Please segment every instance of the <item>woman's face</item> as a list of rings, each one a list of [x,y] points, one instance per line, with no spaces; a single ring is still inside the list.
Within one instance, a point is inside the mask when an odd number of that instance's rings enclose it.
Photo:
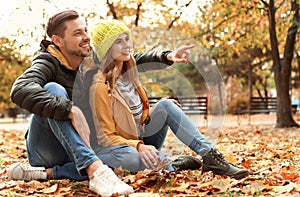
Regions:
[[[112,57],[114,60],[115,61],[123,62],[124,61],[129,61],[130,59],[130,57],[131,43],[127,34],[126,33],[122,33],[124,34],[119,35],[117,39],[115,41],[111,47],[111,51]]]

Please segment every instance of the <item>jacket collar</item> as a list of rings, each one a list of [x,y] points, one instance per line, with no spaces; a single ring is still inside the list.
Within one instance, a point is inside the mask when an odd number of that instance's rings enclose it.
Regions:
[[[42,49],[46,50],[48,52],[53,56],[59,60],[67,69],[74,70],[69,64],[68,62],[59,49],[51,42],[47,40],[42,40],[41,45]]]

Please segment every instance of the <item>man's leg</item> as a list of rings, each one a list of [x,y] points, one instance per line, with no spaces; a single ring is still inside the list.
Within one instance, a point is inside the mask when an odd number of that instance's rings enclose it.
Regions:
[[[28,156],[29,163],[33,166],[42,166],[46,168],[52,168],[52,175],[53,179],[61,179],[66,178],[74,180],[87,180],[88,177],[86,175],[82,176],[78,172],[75,164],[70,158],[62,145],[56,137],[53,132],[48,122],[47,118],[43,118],[39,116],[33,115],[28,132],[28,135],[26,141]]]
[[[123,182],[116,176],[112,170],[102,163],[91,148],[87,147],[76,131],[73,127],[71,121],[56,121],[52,119],[33,116],[28,132],[27,139],[27,145],[29,161],[34,166],[42,166],[38,169],[30,166],[15,164],[12,165],[8,171],[8,179],[15,179],[14,176],[19,175],[24,176],[24,179],[31,180],[38,175],[41,169],[45,167],[52,168],[53,178],[68,178],[78,180],[83,180],[88,177],[83,175],[89,175],[89,188],[93,191],[102,196],[110,196],[113,194],[117,193],[121,195],[127,195],[133,192],[133,188]],[[67,94],[65,90],[61,85],[54,83],[49,83],[44,87],[49,93],[67,98]]]
[[[27,147],[30,164],[34,166],[43,166],[47,168],[53,168],[53,179],[62,178],[68,178],[78,180],[87,179],[85,168],[98,159],[92,150],[85,145],[78,134],[74,129],[70,121],[69,120],[63,121],[57,121],[53,119],[45,118],[35,115],[33,115],[28,132],[27,143]],[[67,98],[68,96],[64,88],[58,84],[54,83],[47,83],[44,88],[50,93],[54,95],[65,97]],[[68,164],[65,167],[64,164]]]

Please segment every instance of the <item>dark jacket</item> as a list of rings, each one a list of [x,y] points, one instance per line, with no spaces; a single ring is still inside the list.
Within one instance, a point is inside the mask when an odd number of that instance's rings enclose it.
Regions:
[[[55,46],[50,41],[44,40],[41,43],[41,49],[36,57],[32,60],[32,66],[25,71],[22,75],[17,78],[12,87],[11,92],[11,100],[20,107],[30,112],[31,113],[57,120],[67,120],[71,107],[74,105],[73,100],[74,97],[73,92],[75,86],[80,91],[76,91],[76,100],[84,99],[86,95],[81,88],[87,88],[88,85],[84,85],[82,77],[78,74],[78,70],[73,70],[68,64],[65,58]],[[152,51],[141,54],[134,54],[137,64],[142,64],[138,70],[143,71],[155,69],[161,69],[173,63],[173,62],[167,60],[166,56],[171,51]],[[66,89],[69,99],[49,94],[46,90],[43,89],[44,85],[50,82],[55,82],[61,85]],[[159,62],[163,64],[143,64],[147,62]],[[73,85],[76,81],[76,86]]]

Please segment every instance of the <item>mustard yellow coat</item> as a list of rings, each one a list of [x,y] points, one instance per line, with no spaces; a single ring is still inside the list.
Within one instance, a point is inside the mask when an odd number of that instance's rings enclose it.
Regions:
[[[99,70],[93,77],[93,82],[90,88],[89,100],[92,112],[97,138],[98,144],[101,146],[126,145],[136,147],[139,142],[137,130],[134,118],[126,102],[122,97],[120,92],[116,89],[110,90],[109,85],[106,81],[106,75]],[[149,119],[149,106],[148,99],[145,92],[143,88],[135,83],[134,82],[143,104],[143,112],[141,120],[141,126]]]

